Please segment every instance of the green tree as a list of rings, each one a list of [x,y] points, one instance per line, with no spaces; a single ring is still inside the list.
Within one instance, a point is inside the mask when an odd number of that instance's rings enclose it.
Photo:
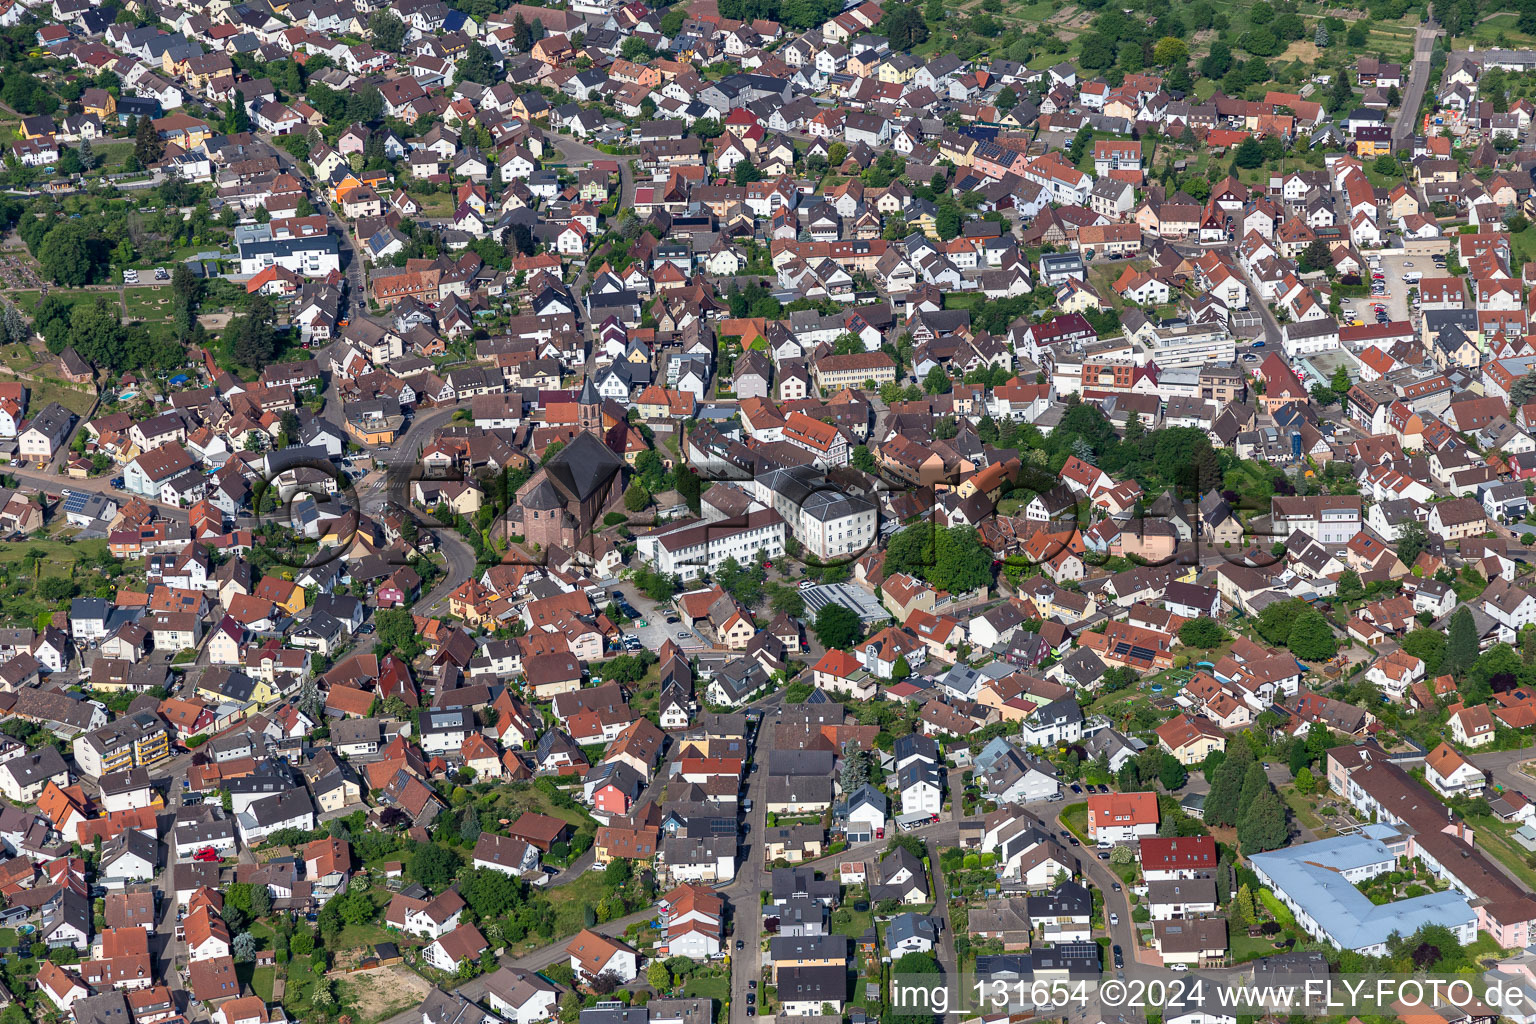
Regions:
[[[158,163],[164,151],[164,143],[148,116],[138,119],[133,154],[141,166],[150,167]]]
[[[1215,647],[1226,639],[1226,632],[1217,621],[1209,618],[1195,618],[1185,622],[1179,629],[1179,640],[1186,645],[1208,649]]]
[[[1338,642],[1326,619],[1315,609],[1308,608],[1297,617],[1287,641],[1287,646],[1296,657],[1306,661],[1319,662],[1332,658],[1337,651]]]
[[[664,993],[671,987],[672,981],[671,972],[664,961],[653,960],[648,967],[646,975],[647,981],[657,993]]]
[[[1305,795],[1313,793],[1316,788],[1316,781],[1309,767],[1303,766],[1296,775],[1295,782],[1297,791]]]
[[[829,603],[819,611],[813,625],[813,630],[820,644],[825,648],[849,649],[865,635],[862,624],[856,613],[838,604]]]
[[[455,76],[455,84],[464,81],[472,81],[484,85],[490,85],[494,83],[498,74],[498,70],[495,57],[488,48],[478,42],[470,42],[456,67]]]
[[[1159,766],[1159,781],[1165,790],[1172,792],[1182,788],[1188,780],[1188,772],[1184,765],[1173,755],[1164,753]]]
[[[1298,259],[1298,266],[1305,274],[1333,267],[1332,250],[1326,241],[1320,239],[1312,242],[1303,250]]]
[[[1396,547],[1399,559],[1410,569],[1428,544],[1426,525],[1415,519],[1411,519],[1400,528]]]
[[[379,609],[374,616],[378,649],[381,654],[390,651],[396,652],[408,662],[414,660],[424,650],[411,613],[409,609]]]
[[[952,382],[948,374],[942,366],[933,366],[924,379],[924,387],[928,394],[932,395],[949,394],[952,389]]]
[[[624,494],[624,503],[627,510],[633,513],[641,512],[651,502],[651,495],[638,478],[631,481]]]
[[[1447,672],[1459,678],[1466,674],[1477,660],[1479,649],[1479,639],[1471,611],[1465,604],[1456,609],[1450,619],[1447,641],[1441,667],[1443,672]]]
[[[1264,161],[1264,155],[1257,140],[1251,136],[1247,136],[1234,152],[1234,161],[1238,167],[1249,169],[1258,168]]]
[[[1153,59],[1156,64],[1165,67],[1185,64],[1189,56],[1188,46],[1183,39],[1171,35],[1158,40],[1153,49]]]
[[[1204,820],[1209,825],[1228,826],[1236,824],[1241,810],[1241,795],[1245,776],[1250,765],[1255,764],[1252,749],[1247,742],[1230,742],[1226,751],[1227,756],[1214,774],[1204,808]]]
[[[928,25],[914,4],[906,3],[893,3],[886,7],[882,18],[877,27],[880,34],[885,35],[892,50],[908,51],[927,40],[929,33]],[[835,167],[837,162],[831,161]]]
[[[277,338],[275,328],[275,311],[269,298],[258,294],[248,302],[245,314],[232,319],[225,329],[223,337],[226,352],[231,359],[248,368],[261,368],[272,362],[277,352]]]
[[[383,9],[372,14],[367,23],[373,47],[382,51],[394,53],[399,51],[404,41],[406,26],[391,10]]]
[[[106,267],[106,248],[101,239],[91,231],[83,220],[67,220],[50,229],[37,250],[37,258],[43,270],[54,283],[65,287],[78,288],[95,282]]]
[[[440,843],[424,843],[418,845],[410,860],[410,871],[413,878],[430,890],[441,890],[451,883],[458,874],[461,864],[461,858],[457,851]]]
[[[1238,838],[1242,853],[1246,856],[1277,849],[1285,845],[1289,837],[1285,806],[1272,786],[1265,788],[1246,809],[1238,826]]]
[[[237,89],[230,101],[225,120],[226,131],[233,133],[249,132],[251,125],[250,115],[246,109],[243,91]]]
[[[1254,896],[1248,884],[1243,882],[1238,891],[1234,909],[1237,922],[1242,925],[1250,927],[1257,923],[1257,910]]]
[[[1432,678],[1441,674],[1448,639],[1446,633],[1438,630],[1426,628],[1416,628],[1405,635],[1401,642],[1401,649],[1406,653],[1418,658],[1424,662],[1426,675]]]

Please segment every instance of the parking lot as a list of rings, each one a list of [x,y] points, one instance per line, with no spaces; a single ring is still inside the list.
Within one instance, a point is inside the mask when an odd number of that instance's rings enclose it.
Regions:
[[[657,651],[665,640],[670,640],[687,650],[700,650],[708,646],[700,635],[680,621],[671,623],[666,621],[668,617],[677,618],[676,613],[647,599],[631,586],[618,585],[607,590],[610,599],[618,600],[615,596],[621,594],[639,616],[621,627],[626,636],[635,636],[639,645],[631,645],[627,653],[636,653],[641,649]],[[619,653],[626,653],[622,647]]]
[[[1402,275],[1416,273],[1427,278],[1447,275],[1445,269],[1429,255],[1407,254],[1399,250],[1384,250],[1368,253],[1368,257],[1380,257],[1380,271],[1384,278],[1385,294],[1367,299],[1349,299],[1343,303],[1347,313],[1369,325],[1377,322],[1371,306],[1374,302],[1384,304],[1390,321],[1412,321],[1417,328],[1417,320],[1412,314],[1408,298],[1415,285],[1404,281]]]

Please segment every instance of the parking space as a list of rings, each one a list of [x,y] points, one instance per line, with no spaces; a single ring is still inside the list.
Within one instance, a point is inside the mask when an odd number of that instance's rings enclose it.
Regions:
[[[702,638],[678,619],[675,611],[651,601],[632,588],[620,585],[607,589],[608,597],[618,603],[628,603],[628,609],[621,604],[620,610],[628,615],[633,612],[632,620],[622,626],[625,635],[634,637],[637,642],[629,645],[629,653],[634,653],[641,649],[656,651],[669,639],[685,649],[702,649],[707,646]]]
[[[1406,253],[1400,250],[1384,250],[1367,254],[1369,258],[1375,259],[1381,292],[1367,300],[1348,300],[1343,304],[1353,316],[1368,324],[1377,322],[1377,316],[1373,307],[1377,304],[1384,306],[1387,318],[1392,322],[1409,321],[1417,325],[1417,319],[1410,305],[1409,293],[1415,290],[1418,279],[1445,275],[1444,267],[1430,255]]]

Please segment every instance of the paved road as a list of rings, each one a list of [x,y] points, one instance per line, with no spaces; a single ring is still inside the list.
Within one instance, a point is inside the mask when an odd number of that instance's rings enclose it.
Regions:
[[[360,248],[355,244],[349,225],[339,219],[328,201],[324,191],[311,177],[306,166],[295,160],[288,152],[273,144],[270,136],[257,133],[256,138],[264,142],[277,161],[280,168],[298,178],[316,211],[324,213],[332,229],[339,238],[342,267],[350,289],[352,308],[358,310],[367,309],[366,284]]]
[[[1418,112],[1430,80],[1430,64],[1435,40],[1444,31],[1432,21],[1416,30],[1413,57],[1408,84],[1402,94],[1402,104],[1393,126],[1394,148],[1412,135],[1416,129]]]
[[[573,169],[589,165],[596,160],[615,160],[619,163],[621,178],[621,193],[620,208],[633,207],[635,192],[635,178],[631,163],[632,157],[627,155],[614,155],[605,153],[570,136],[557,136],[554,140],[564,162]]]
[[[1536,779],[1519,771],[1519,764],[1536,759],[1536,745],[1513,750],[1469,753],[1466,757],[1473,765],[1489,774],[1493,783],[1524,793],[1536,793]]]

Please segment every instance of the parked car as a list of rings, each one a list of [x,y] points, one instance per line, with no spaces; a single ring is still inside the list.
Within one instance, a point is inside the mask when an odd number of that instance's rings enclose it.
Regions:
[[[193,860],[197,862],[217,862],[220,858],[217,850],[211,846],[207,846],[194,852],[193,856]]]

